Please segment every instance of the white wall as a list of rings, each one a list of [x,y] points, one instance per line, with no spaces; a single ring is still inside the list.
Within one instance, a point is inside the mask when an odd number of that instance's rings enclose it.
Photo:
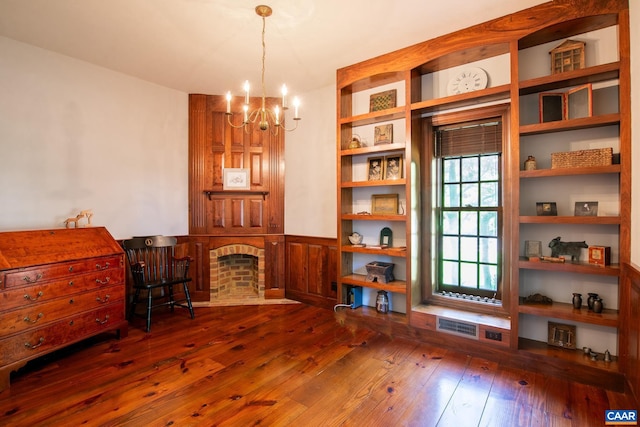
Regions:
[[[105,226],[115,238],[152,234],[186,234],[188,230],[188,95],[0,36],[0,230],[57,228],[63,226],[63,221],[85,209],[93,210],[92,224]]]
[[[304,94],[301,98],[301,113],[302,119],[297,130],[286,135],[285,156],[285,234],[325,237],[337,237],[336,204],[336,86],[332,85],[316,91]]]

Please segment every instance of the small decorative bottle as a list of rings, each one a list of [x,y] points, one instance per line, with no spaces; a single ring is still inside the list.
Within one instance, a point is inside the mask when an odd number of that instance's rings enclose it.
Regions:
[[[598,298],[594,300],[593,307],[593,311],[596,313],[601,313],[603,309],[603,302],[601,298]]]
[[[594,305],[594,301],[598,298],[598,294],[596,293],[588,293],[589,296],[587,302],[588,308],[589,310],[593,310]]]
[[[378,291],[378,294],[376,300],[376,310],[380,313],[387,313],[389,310],[389,303],[388,296],[386,292],[381,290],[382,291]]]
[[[582,305],[582,297],[580,293],[573,293],[573,297],[572,301],[573,303],[573,307],[576,309],[580,309]]]
[[[531,170],[535,170],[537,169],[537,165],[536,160],[534,156],[529,155],[527,159],[524,163],[524,170],[526,171]]]

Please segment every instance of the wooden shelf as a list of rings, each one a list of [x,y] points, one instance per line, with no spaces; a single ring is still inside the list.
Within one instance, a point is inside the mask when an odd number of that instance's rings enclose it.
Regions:
[[[367,322],[372,322],[378,324],[378,325],[389,322],[405,325],[408,323],[408,318],[406,314],[395,312],[381,313],[377,312],[374,307],[363,306],[353,309],[345,308],[338,311],[336,317],[343,316],[357,320],[363,320]]]
[[[584,323],[617,328],[619,323],[619,315],[617,310],[605,309],[600,313],[596,313],[590,310],[585,306],[580,309],[575,309],[572,304],[554,302],[551,304],[524,304],[521,297],[519,308],[519,313],[532,314],[530,315],[540,316],[573,321]]]
[[[577,70],[560,73],[523,81],[519,82],[519,95],[525,95],[540,92],[550,91],[568,87],[581,85],[589,83],[595,83],[603,81],[614,80],[619,78],[620,62],[612,63],[589,67]]]
[[[344,182],[340,183],[341,187],[344,188],[368,187],[391,186],[403,186],[407,183],[405,179],[397,179],[395,180],[386,180],[364,181],[354,181]]]
[[[520,171],[520,178],[523,179],[535,178],[554,177],[565,176],[586,175],[609,174],[619,174],[621,171],[621,166],[617,164],[607,166],[587,167],[564,168],[550,169],[524,170]]]
[[[344,252],[374,254],[384,255],[396,257],[406,257],[406,248],[390,248],[376,249],[365,246],[366,247],[357,247],[345,245],[341,247],[342,252]]]
[[[561,120],[550,122],[533,124],[520,126],[520,134],[521,136],[542,134],[554,132],[577,130],[593,128],[619,124],[620,120],[620,113],[613,113],[604,115],[565,120]]]
[[[520,216],[519,221],[522,224],[578,224],[601,225],[619,225],[622,219],[618,216]]]
[[[225,190],[202,190],[207,196],[209,200],[212,200],[212,196],[217,196],[240,195],[259,195],[263,197],[263,201],[269,193],[268,191],[239,190],[235,191]]]
[[[566,272],[584,274],[611,276],[620,276],[620,269],[619,265],[610,265],[605,267],[601,267],[586,263],[576,262],[555,263],[549,262],[532,262],[522,257],[517,264],[520,269],[540,270],[551,271]]]
[[[399,107],[391,108],[384,110],[367,113],[343,118],[338,121],[340,125],[360,126],[398,119],[405,119],[405,109],[404,105]]]
[[[375,153],[380,153],[396,151],[405,150],[405,143],[393,143],[391,144],[384,144],[373,146],[368,146],[352,149],[344,149],[340,151],[340,156],[348,156],[368,154]]]
[[[510,92],[510,84],[487,88],[472,92],[417,102],[411,104],[411,111],[420,114],[434,112],[456,108],[464,107],[481,103],[496,101],[509,98]]]
[[[342,284],[352,285],[383,290],[394,293],[406,294],[406,281],[397,280],[387,283],[371,282],[365,281],[366,275],[356,274],[346,275],[341,277]]]
[[[618,357],[612,356],[612,362],[604,362],[601,354],[598,361],[592,361],[590,357],[584,353],[582,349],[578,349],[574,350],[551,346],[544,342],[537,341],[519,337],[518,342],[519,350],[529,353],[536,356],[540,356],[544,358],[544,363],[548,363],[548,359],[559,359],[565,362],[567,366],[575,366],[579,369],[584,368],[591,368],[617,374],[620,372]],[[575,374],[579,377],[579,371]]]
[[[370,221],[396,221],[403,222],[407,219],[406,215],[382,215],[360,214],[343,214],[341,217],[342,220],[347,220]]]

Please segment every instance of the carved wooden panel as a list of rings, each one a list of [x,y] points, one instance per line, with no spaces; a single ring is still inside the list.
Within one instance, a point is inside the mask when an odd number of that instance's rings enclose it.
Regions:
[[[229,126],[225,100],[223,96],[203,95],[190,95],[189,142],[189,228],[190,234],[213,234],[217,235],[248,234],[282,234],[284,230],[284,131],[275,136],[269,131],[262,131],[256,126],[247,131]],[[250,172],[249,179],[251,187],[249,191],[265,192],[251,195],[223,194],[223,168],[248,168]],[[243,119],[239,113],[232,118],[234,125],[239,125]],[[259,107],[260,98],[251,99],[252,108]],[[267,98],[267,107],[278,99]],[[204,191],[217,192],[208,194]]]
[[[193,301],[210,301],[210,284],[209,237],[197,237],[179,236],[176,251],[176,256],[189,256],[193,259],[190,265],[190,276],[192,280],[189,285],[190,294]]]
[[[324,248],[321,246],[313,244],[308,244],[308,282],[307,291],[312,294],[321,295],[323,294],[323,274],[326,268],[325,266],[326,260]]]
[[[244,205],[245,199],[240,199],[235,198],[231,200],[231,226],[235,228],[242,228],[244,225]]]
[[[285,237],[282,235],[269,235],[265,237],[265,298],[285,298]]]
[[[337,243],[335,239],[299,236],[286,236],[285,240],[286,248],[286,286],[285,295],[289,298],[322,307],[331,308],[337,303]]]
[[[260,199],[254,199],[249,201],[250,210],[250,227],[255,228],[262,228],[264,223],[263,220],[263,201]]]
[[[307,293],[307,279],[306,275],[307,257],[307,246],[305,243],[287,242],[286,252],[287,266],[287,276],[286,287],[287,291],[296,291],[304,293]]]

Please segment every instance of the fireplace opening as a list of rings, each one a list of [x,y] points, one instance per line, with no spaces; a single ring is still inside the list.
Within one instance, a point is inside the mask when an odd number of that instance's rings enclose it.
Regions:
[[[264,299],[264,250],[248,245],[237,244],[226,246],[210,251],[211,301]]]
[[[219,267],[218,276],[218,288],[219,298],[247,298],[259,296],[257,278],[257,258],[251,255],[243,254],[232,254],[218,258]]]

